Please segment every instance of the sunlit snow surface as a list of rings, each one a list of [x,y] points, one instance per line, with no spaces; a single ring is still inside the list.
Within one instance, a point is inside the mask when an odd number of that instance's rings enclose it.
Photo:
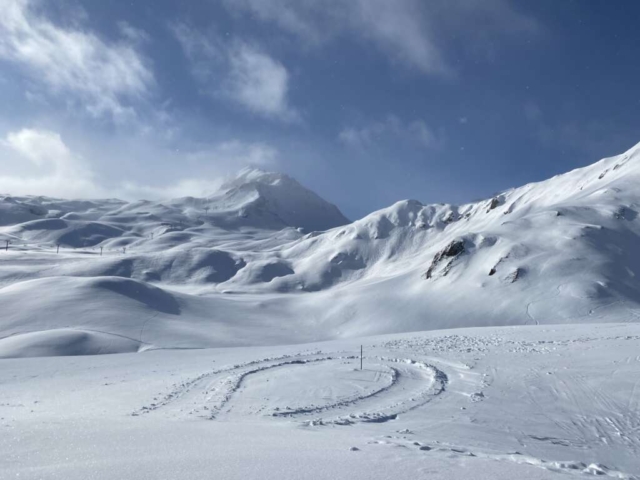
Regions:
[[[511,190],[484,201],[460,206],[403,201],[351,223],[337,209],[287,176],[246,169],[210,197],[133,202],[0,196],[0,246],[9,244],[0,254],[0,478],[55,479],[227,479],[576,478],[591,475],[624,479],[640,476],[640,229],[640,152],[636,146],[625,153],[546,181]],[[364,344],[364,370],[359,370],[359,345]]]
[[[635,324],[493,327],[367,338],[361,342],[346,340],[296,346],[190,350],[161,350],[132,354],[2,360],[0,370],[0,469],[3,478],[50,479],[207,479],[211,478],[318,479],[584,478],[590,475],[627,479],[640,473],[640,326]],[[359,344],[364,344],[364,369],[359,371]]]
[[[72,201],[32,197],[2,197],[0,212],[0,241],[9,240],[9,251],[0,251],[0,338],[50,329],[58,346],[66,338],[77,346],[78,338],[64,329],[75,328],[85,332],[83,343],[89,354],[108,335],[120,335],[144,349],[151,347],[184,348],[290,344],[378,334],[472,326],[638,321],[640,317],[640,147],[552,179],[504,192],[488,200],[460,206],[403,201],[349,224],[338,209],[284,175],[246,170],[211,197],[174,199],[162,202]],[[41,336],[0,342],[0,357],[45,353]],[[462,248],[454,257],[442,256],[453,243]],[[133,344],[122,341],[122,351],[131,351]],[[331,230],[310,232],[316,226]]]

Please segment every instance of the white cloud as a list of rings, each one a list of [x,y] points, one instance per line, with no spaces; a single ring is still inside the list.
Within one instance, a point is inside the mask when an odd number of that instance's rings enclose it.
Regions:
[[[390,2],[386,0],[358,0],[352,3],[356,6],[356,26],[364,37],[369,37],[383,51],[390,57],[415,67],[424,73],[431,74],[446,75],[450,73],[450,68],[446,63],[440,50],[434,40],[419,6],[422,2],[410,0]]]
[[[325,42],[340,29],[340,19],[346,12],[347,7],[345,3],[332,1],[331,2],[316,0],[224,0],[225,5],[232,13],[247,13],[259,21],[274,23],[282,29],[297,36],[307,42],[318,45]]]
[[[9,168],[4,168],[0,178],[0,191],[10,193],[58,196],[62,194],[73,197],[86,196],[100,196],[100,191],[93,182],[92,175],[80,157],[73,154],[62,140],[59,134],[50,131],[42,130],[23,129],[17,132],[9,133],[4,140],[0,141],[0,145],[8,151],[4,156],[13,153],[15,157],[8,162]],[[23,175],[11,175],[11,162],[29,161],[33,168],[21,168]]]
[[[119,30],[122,36],[133,43],[145,43],[151,41],[151,36],[143,30],[135,27],[126,21],[119,21],[117,24]]]
[[[367,149],[375,146],[381,142],[390,140],[397,141],[409,142],[419,147],[431,149],[440,147],[443,143],[441,136],[432,130],[424,121],[419,119],[408,123],[404,122],[394,115],[390,115],[382,121],[375,122],[359,128],[351,127],[344,128],[338,135],[339,140],[349,147],[361,149]]]
[[[300,115],[289,105],[288,96],[290,79],[288,71],[284,65],[259,48],[241,41],[225,42],[213,34],[206,35],[183,24],[175,24],[172,29],[191,65],[193,75],[200,83],[204,91],[212,96],[225,98],[260,116],[287,121],[297,121]]]
[[[213,145],[207,145],[187,151],[159,150],[148,152],[148,156],[168,164],[181,165],[183,170],[189,171],[208,172],[199,178],[192,178],[188,174],[168,183],[149,184],[147,180],[147,168],[137,177],[141,180],[121,179],[108,182],[94,172],[91,162],[71,149],[55,131],[38,129],[24,129],[8,133],[0,142],[0,156],[3,160],[3,169],[0,175],[0,192],[18,195],[41,195],[68,198],[84,198],[117,197],[129,200],[169,198],[180,196],[201,196],[214,192],[220,185],[224,177],[248,165],[270,168],[277,164],[278,150],[264,143],[248,143],[237,140],[228,141]]]
[[[228,93],[230,97],[254,112],[266,116],[278,117],[284,120],[295,120],[299,117],[296,112],[289,107],[287,97],[289,82],[289,75],[287,70],[283,65],[266,54],[246,44],[238,44],[229,51],[229,58],[231,70],[227,82]]]
[[[134,116],[135,112],[128,101],[145,95],[154,82],[153,74],[140,55],[130,43],[123,42],[114,44],[107,43],[92,33],[78,28],[64,28],[54,24],[37,11],[34,0],[3,0],[0,18],[0,58],[20,65],[32,80],[43,85],[52,94],[70,96],[72,100],[78,102],[92,115],[98,117],[109,115],[118,121]]]
[[[468,0],[461,2],[429,2],[418,0],[225,0],[226,7],[235,14],[246,14],[257,20],[275,24],[283,31],[294,35],[308,47],[318,47],[342,35],[350,35],[364,42],[369,42],[385,53],[391,61],[405,64],[425,74],[443,76],[451,75],[455,70],[447,59],[445,41],[456,37],[468,48],[475,49],[480,43],[484,46],[494,43],[485,40],[497,34],[530,33],[537,29],[537,22],[513,8],[507,0]]]
[[[210,75],[215,66],[210,63],[223,61],[224,57],[223,52],[224,46],[215,34],[207,35],[194,28],[190,28],[187,24],[177,22],[170,25],[171,30],[181,46],[185,54],[194,65],[206,75]]]

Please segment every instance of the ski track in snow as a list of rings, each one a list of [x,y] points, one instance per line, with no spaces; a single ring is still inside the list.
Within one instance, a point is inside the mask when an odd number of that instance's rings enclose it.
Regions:
[[[158,384],[129,405],[144,404],[144,398],[154,400],[128,414],[142,418],[126,420],[146,426],[195,422],[211,425],[211,431],[231,429],[284,427],[313,432],[314,438],[348,435],[354,451],[367,451],[368,456],[380,448],[394,448],[388,454],[412,461],[433,460],[437,465],[452,461],[472,470],[475,462],[495,461],[497,465],[520,465],[566,476],[580,478],[590,476],[626,480],[638,480],[634,457],[640,454],[640,380],[634,377],[640,357],[633,348],[640,340],[637,329],[621,325],[614,328],[602,326],[589,330],[574,328],[569,335],[556,335],[556,327],[515,327],[496,330],[450,331],[439,334],[409,334],[383,338],[365,346],[364,367],[361,371],[355,347],[347,350],[345,345],[322,344],[307,349],[282,351],[276,346],[266,354],[243,354],[241,350],[183,353],[166,351],[146,354],[156,363],[166,356],[196,360],[202,368],[153,398]],[[18,397],[6,397],[2,414],[9,418],[17,416],[11,407],[23,404],[26,409],[35,408]],[[167,363],[167,373],[193,365],[190,360],[179,364]],[[205,367],[224,357],[221,368]]]
[[[377,357],[364,357],[369,367],[387,368],[388,381],[369,392],[347,395],[325,404],[315,404],[292,407],[277,407],[265,413],[266,405],[256,405],[255,413],[262,413],[264,417],[296,419],[300,417],[335,411],[342,414],[330,419],[318,418],[304,422],[308,425],[323,425],[327,424],[346,425],[361,422],[386,422],[427,403],[434,397],[444,392],[448,381],[446,373],[434,366],[408,358]],[[319,352],[314,354],[288,355],[263,359],[213,370],[175,385],[171,392],[133,412],[133,417],[172,407],[172,412],[210,419],[216,419],[233,413],[233,401],[236,396],[242,396],[243,385],[250,376],[280,368],[304,366],[325,362],[359,361],[359,356],[322,356]],[[397,389],[402,393],[393,393]]]
[[[137,415],[151,412],[167,406],[181,399],[191,392],[192,389],[202,383],[206,380],[219,374],[231,372],[263,363],[278,361],[294,357],[294,355],[281,355],[283,356],[270,357],[221,368],[206,372],[196,377],[174,385],[171,391],[163,396],[159,395],[162,398],[151,403],[133,412],[132,415]],[[229,384],[230,377],[225,377],[226,383]],[[210,386],[204,390],[207,392],[213,388]]]

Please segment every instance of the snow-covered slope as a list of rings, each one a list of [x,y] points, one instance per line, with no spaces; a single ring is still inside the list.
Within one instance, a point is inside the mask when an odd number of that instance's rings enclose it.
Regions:
[[[521,324],[632,321],[640,320],[640,255],[636,254],[640,239],[640,145],[627,152],[545,181],[506,191],[490,200],[464,205],[424,205],[414,200],[402,201],[350,224],[339,210],[285,175],[246,169],[208,198],[188,197],[160,202],[68,201],[36,197],[5,197],[0,200],[0,240],[10,240],[9,251],[0,253],[0,337],[52,329],[59,344],[61,329],[75,328],[125,336],[145,348],[279,344],[364,335],[454,327]],[[33,349],[33,337],[24,340]],[[167,301],[176,307],[168,312]]]

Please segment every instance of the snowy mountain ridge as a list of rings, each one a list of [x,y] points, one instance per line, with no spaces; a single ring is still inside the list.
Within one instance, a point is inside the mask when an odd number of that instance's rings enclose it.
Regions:
[[[635,250],[640,243],[640,145],[625,153],[547,180],[508,190],[488,200],[459,206],[404,200],[351,223],[336,208],[288,176],[248,168],[207,198],[187,197],[160,202],[72,201],[35,197],[0,197],[0,239],[11,242],[0,261],[0,301],[6,314],[0,319],[0,337],[13,336],[3,355],[27,354],[42,340],[24,336],[25,346],[16,347],[16,339],[31,332],[56,331],[56,345],[69,341],[69,328],[113,334],[135,340],[135,348],[223,346],[293,343],[364,335],[467,326],[633,321],[640,319],[640,259]],[[43,294],[27,302],[34,290]]]

